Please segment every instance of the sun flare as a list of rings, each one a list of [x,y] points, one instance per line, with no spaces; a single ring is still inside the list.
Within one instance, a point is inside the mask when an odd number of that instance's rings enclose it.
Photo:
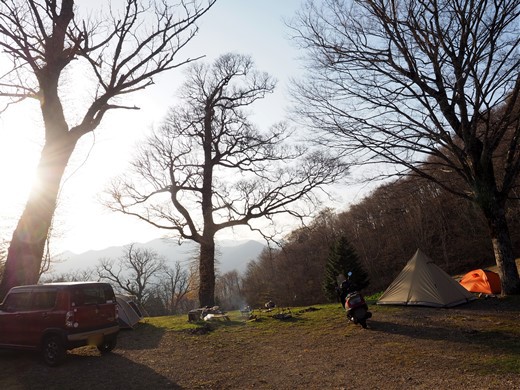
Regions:
[[[31,188],[34,183],[36,169],[39,153],[35,144],[23,139],[13,129],[3,126],[0,135],[0,181],[1,185],[0,196],[0,218],[10,217],[14,214],[19,214],[19,210],[25,203]]]

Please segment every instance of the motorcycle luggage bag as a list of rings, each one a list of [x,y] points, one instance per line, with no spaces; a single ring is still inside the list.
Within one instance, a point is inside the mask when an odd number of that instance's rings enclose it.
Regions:
[[[365,301],[361,294],[356,292],[349,294],[346,299],[346,303],[348,308],[352,309],[360,306],[365,305]]]

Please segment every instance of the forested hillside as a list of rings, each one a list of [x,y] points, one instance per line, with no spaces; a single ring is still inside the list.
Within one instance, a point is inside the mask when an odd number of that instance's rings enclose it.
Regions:
[[[414,177],[395,181],[378,188],[361,202],[340,213],[325,209],[308,227],[291,232],[281,250],[265,251],[258,260],[250,264],[243,280],[245,294],[250,304],[260,304],[269,298],[282,305],[304,305],[325,301],[321,285],[329,248],[337,237],[345,235],[356,250],[370,278],[370,284],[364,292],[373,293],[384,290],[400,271],[418,248],[428,254],[442,269],[451,274],[463,273],[473,268],[495,265],[494,258],[486,224],[480,213],[473,204],[451,195],[430,182]],[[514,249],[520,244],[519,223],[519,204],[511,200],[508,210]]]

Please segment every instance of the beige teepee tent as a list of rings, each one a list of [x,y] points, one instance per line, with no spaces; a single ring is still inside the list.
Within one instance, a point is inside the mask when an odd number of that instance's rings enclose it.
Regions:
[[[390,285],[379,299],[377,304],[412,305],[416,305],[438,307],[450,307],[471,301],[476,297],[469,292],[440,268],[426,255],[418,249],[414,256],[410,259],[402,271]]]

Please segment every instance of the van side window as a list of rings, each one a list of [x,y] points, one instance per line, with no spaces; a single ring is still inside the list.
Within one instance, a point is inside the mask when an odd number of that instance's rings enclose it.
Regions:
[[[16,293],[9,294],[6,299],[4,305],[4,310],[8,312],[26,311],[30,309],[30,302],[31,296],[30,292],[14,292]]]
[[[57,292],[51,290],[49,291],[43,291],[33,292],[33,309],[38,310],[48,310],[54,308],[56,300]]]

